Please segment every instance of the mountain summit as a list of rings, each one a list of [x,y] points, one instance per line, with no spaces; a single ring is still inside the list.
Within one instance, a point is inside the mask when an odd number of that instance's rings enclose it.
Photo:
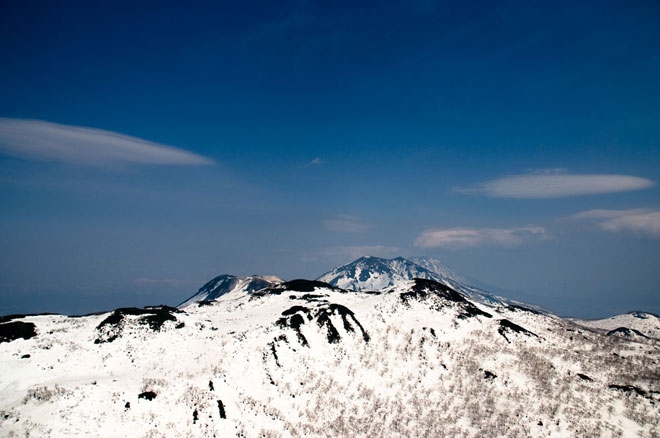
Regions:
[[[374,290],[374,291],[383,290],[414,278],[436,279],[438,276],[426,269],[401,257],[386,259],[370,256],[365,256],[345,265],[336,268],[320,276],[317,280],[326,282],[332,285],[346,289],[357,291]]]
[[[195,302],[208,301],[214,300],[226,294],[236,292],[251,293],[266,288],[271,287],[283,282],[283,280],[275,276],[239,276],[223,274],[214,278],[201,287],[195,294],[179,305],[179,307],[184,307]]]
[[[414,258],[413,261],[400,257],[389,259],[370,256],[366,256],[336,268],[320,276],[317,280],[345,289],[356,291],[383,291],[415,278],[430,279],[441,283],[453,288],[474,300],[486,304],[503,304],[503,299],[468,284],[466,278],[453,271],[436,259],[423,257]]]

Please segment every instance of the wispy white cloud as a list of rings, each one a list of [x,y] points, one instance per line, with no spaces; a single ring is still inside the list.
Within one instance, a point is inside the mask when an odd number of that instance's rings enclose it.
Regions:
[[[486,182],[473,187],[456,189],[457,192],[468,194],[482,194],[488,196],[502,198],[535,199],[541,199],[613,193],[645,189],[654,186],[654,182],[648,179],[634,176],[610,174],[568,174],[559,169],[551,169],[531,172],[527,174],[507,176]]]
[[[323,164],[323,160],[319,157],[315,157],[314,159],[306,163],[304,166],[305,167],[315,166]]]
[[[428,230],[418,236],[414,243],[415,246],[425,248],[442,248],[457,249],[481,246],[495,246],[512,247],[551,239],[543,227],[528,225],[529,226],[510,228],[453,228]]]
[[[591,210],[585,211],[573,216],[573,218],[594,221],[602,230],[610,232],[621,232],[625,231],[632,232],[654,238],[660,238],[660,210],[646,209],[630,209],[628,210]]]
[[[327,219],[322,222],[324,227],[328,230],[340,233],[360,233],[365,231],[370,228],[370,225],[358,217],[349,215],[338,215],[330,219]]]
[[[170,165],[214,165],[214,160],[174,147],[160,144],[110,131],[92,128],[79,127],[34,120],[0,118],[0,153],[34,160],[59,162],[82,165],[103,165],[124,163],[131,164]]]

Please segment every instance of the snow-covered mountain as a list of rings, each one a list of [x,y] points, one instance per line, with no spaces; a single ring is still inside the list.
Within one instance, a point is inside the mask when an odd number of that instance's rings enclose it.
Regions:
[[[437,259],[418,257],[413,261],[400,257],[389,259],[369,256],[365,256],[354,261],[336,268],[320,276],[318,280],[342,288],[355,291],[364,291],[368,290],[381,291],[396,286],[414,278],[421,278],[435,280],[455,289],[465,294],[473,300],[486,304],[505,304],[503,299],[473,286],[469,285],[464,277],[448,268]]]
[[[468,279],[450,268],[436,258],[428,257],[412,257],[408,259],[413,263],[424,268],[425,269],[436,274],[441,278],[446,281],[457,283],[465,284],[469,283]]]
[[[275,276],[237,276],[224,274],[226,275],[220,275],[211,280],[201,287],[195,294],[179,305],[179,307],[185,307],[195,302],[208,301],[214,300],[226,294],[234,292],[251,293],[283,282],[283,280]]]
[[[610,335],[620,336],[632,338],[647,337],[660,340],[660,317],[650,313],[635,311],[624,314],[616,315],[608,318],[592,320],[585,320],[573,319],[574,322],[580,325],[605,332]]]
[[[356,291],[381,291],[414,278],[426,278],[433,279],[439,277],[432,272],[401,257],[390,259],[369,256],[365,256],[354,261],[336,268],[320,276],[319,280],[344,289]]]
[[[2,436],[229,437],[352,436],[510,436],[658,436],[660,432],[660,385],[657,372],[660,355],[660,343],[647,339],[636,342],[595,332],[558,317],[508,305],[489,306],[473,301],[447,285],[431,280],[404,280],[382,292],[350,292],[319,281],[297,280],[275,284],[251,293],[236,290],[179,309],[167,307],[129,308],[80,318],[55,315],[1,317],[0,322],[0,429]]]

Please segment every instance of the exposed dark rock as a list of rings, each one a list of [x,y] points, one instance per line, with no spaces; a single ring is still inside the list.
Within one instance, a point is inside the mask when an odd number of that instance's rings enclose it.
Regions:
[[[35,324],[30,322],[14,321],[0,324],[0,343],[13,341],[17,339],[29,339],[37,335]]]
[[[124,407],[125,407],[126,410],[130,409],[131,405],[130,406],[130,402],[126,402]]]
[[[338,314],[342,319],[344,329],[348,332],[354,332],[356,331],[352,324],[354,324],[360,329],[364,341],[369,342],[370,338],[369,336],[360,323],[355,317],[354,313],[346,307],[338,304],[330,304],[325,311],[325,314],[328,315],[328,322],[330,322],[329,317],[330,314]],[[317,314],[317,318],[321,317]]]
[[[29,354],[25,354],[21,356],[21,359],[27,359],[31,357],[31,355]]]
[[[148,325],[152,331],[160,331],[165,321],[178,321],[174,314],[183,313],[176,308],[162,305],[163,306],[149,306],[142,309],[133,307],[129,308],[120,308],[115,310],[96,327],[101,336],[95,340],[96,344],[107,342],[112,342],[121,336],[124,321],[126,316],[130,315],[141,317],[136,320],[141,325]]]
[[[226,419],[226,415],[224,405],[222,401],[221,400],[217,400],[219,415],[221,419]]]
[[[276,325],[284,328],[288,327],[294,330],[300,342],[304,346],[308,346],[308,343],[300,328],[305,322],[305,318],[300,314],[303,313],[309,320],[311,318],[309,309],[301,306],[293,306],[282,313],[282,317],[276,321]]]
[[[271,342],[267,345],[269,345],[270,349],[272,355],[275,360],[276,365],[279,367],[281,366],[279,362],[279,356],[278,358],[275,342]]]
[[[506,319],[499,320],[500,327],[498,329],[498,333],[504,337],[509,343],[511,342],[505,333],[517,333],[538,338],[538,335]]]
[[[638,330],[625,327],[618,327],[618,328],[611,330],[605,334],[608,336],[620,336],[628,338],[634,338],[639,337],[647,339],[652,339],[647,336],[639,331]]]
[[[209,391],[214,391],[214,386],[213,381],[210,380],[209,383]]]
[[[458,310],[458,317],[462,319],[477,316],[484,316],[488,318],[492,318],[492,315],[480,309],[458,292],[448,286],[433,280],[414,278],[414,284],[409,291],[400,294],[400,298],[404,305],[410,305],[411,301],[427,302],[433,310],[439,310],[450,305]]]
[[[197,302],[199,308],[200,307],[205,306],[210,306],[217,301],[213,300],[201,300]]]
[[[577,373],[577,376],[583,380],[588,381],[593,381],[593,379],[586,375],[581,373]]]
[[[647,397],[647,392],[644,390],[635,386],[631,385],[622,385],[612,384],[608,386],[608,388],[618,390],[623,392],[626,393],[634,392],[643,397]]]
[[[326,302],[325,298],[329,297],[327,296],[329,295],[321,294],[314,294],[308,293],[301,296],[297,296],[295,295],[290,296],[290,299],[296,299],[303,300],[309,302]]]
[[[660,319],[660,315],[651,312],[632,311],[627,313],[637,318],[642,319],[649,319],[649,316],[653,316]]]
[[[282,313],[283,316],[289,316],[294,315],[299,312],[304,313],[307,317],[307,318],[311,320],[311,310],[303,306],[292,306],[292,307],[288,309],[283,312]]]
[[[317,323],[320,328],[325,328],[327,338],[329,343],[335,343],[339,342],[341,338],[338,331],[334,326],[330,318],[331,313],[327,312],[321,312],[317,317]]]
[[[315,319],[318,326],[326,331],[326,335],[329,343],[336,343],[340,341],[340,336],[339,332],[331,320],[331,315],[338,315],[341,317],[344,329],[348,332],[355,332],[359,329],[365,342],[370,340],[369,336],[357,319],[352,311],[344,306],[337,304],[323,304],[316,308],[312,309],[302,306],[294,306],[284,311],[281,318],[276,321],[277,325],[283,328],[288,327],[294,330],[303,346],[308,346],[307,340],[301,332],[300,328],[307,320],[311,321]]]
[[[484,370],[484,379],[489,380],[493,380],[493,379],[497,378],[497,375],[487,370]]]
[[[345,292],[345,290],[320,281],[301,279],[294,280],[275,285],[255,292],[252,294],[251,299],[258,298],[268,295],[278,295],[286,291],[289,292],[315,292],[317,288],[324,288],[339,292]]]
[[[198,412],[196,408],[193,412],[193,424],[197,424],[196,423],[198,420]]]
[[[151,391],[145,391],[147,392],[143,392],[138,395],[138,399],[145,399],[149,401],[150,401],[156,398],[157,394],[155,392]]]
[[[506,309],[513,311],[519,311],[532,313],[538,315],[543,315],[543,313],[537,310],[536,310],[518,305],[511,304],[505,307],[508,308]]]
[[[26,315],[20,314],[10,314],[12,315],[1,316],[0,319],[0,324],[4,323],[9,322],[15,319],[21,319],[25,318]]]

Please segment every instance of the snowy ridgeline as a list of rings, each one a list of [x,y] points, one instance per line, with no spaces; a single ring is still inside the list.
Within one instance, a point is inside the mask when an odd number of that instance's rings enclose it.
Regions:
[[[179,309],[163,307],[128,309],[88,317],[32,316],[1,320],[0,347],[0,436],[135,436],[139,437],[316,436],[658,436],[660,432],[660,345],[653,339],[630,340],[591,331],[566,320],[511,305],[489,306],[471,301],[447,286],[428,280],[412,280],[382,292],[349,293],[318,282],[297,281],[278,284],[251,294],[237,291]]]

